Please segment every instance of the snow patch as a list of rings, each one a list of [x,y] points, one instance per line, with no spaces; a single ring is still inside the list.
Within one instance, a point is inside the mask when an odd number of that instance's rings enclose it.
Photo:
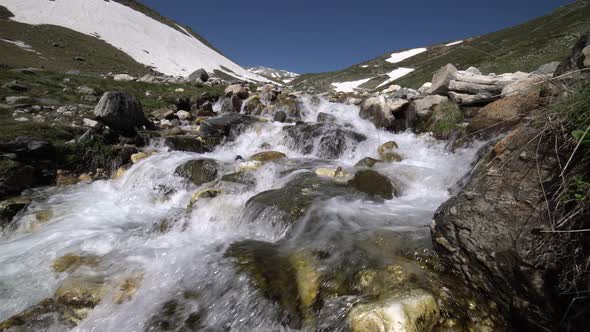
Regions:
[[[372,78],[373,77],[365,79],[355,81],[341,82],[335,82],[331,84],[333,86],[335,91],[338,92],[351,93],[361,85],[371,80]]]
[[[21,48],[26,51],[31,52],[38,54],[42,54],[33,49],[32,46],[29,45],[22,41],[17,41],[19,40],[14,41],[0,38],[1,41],[12,44],[16,46]]]
[[[163,74],[175,76],[187,76],[201,67],[209,72],[216,70],[227,72],[229,75],[236,76],[230,72],[223,70],[222,66],[247,79],[267,82],[269,80],[249,72],[232,61],[213,50],[197,39],[149,17],[138,11],[114,1],[94,0],[61,0],[57,1],[37,0],[2,0],[2,5],[8,8],[14,15],[12,20],[32,25],[47,24],[60,26],[92,36],[99,35],[101,39],[126,53],[138,62],[152,67]]]
[[[368,65],[362,65],[361,68],[367,68],[370,66]]]
[[[414,56],[424,52],[427,51],[427,48],[415,48],[417,49],[413,49],[396,53],[391,54],[390,58],[384,60],[390,63],[397,63]]]
[[[400,67],[387,74],[389,78],[378,86],[376,87],[378,88],[388,84],[410,73],[414,71],[416,69],[410,68],[406,68]]]
[[[445,45],[446,46],[452,46],[457,45],[463,43],[463,40],[459,40],[459,41],[452,42]]]

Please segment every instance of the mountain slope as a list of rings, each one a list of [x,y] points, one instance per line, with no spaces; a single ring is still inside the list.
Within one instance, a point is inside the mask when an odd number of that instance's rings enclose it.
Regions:
[[[378,58],[355,65],[340,71],[302,75],[290,84],[298,89],[314,88],[321,91],[338,89],[339,86],[348,86],[352,85],[356,88],[383,88],[393,83],[408,87],[417,88],[429,81],[436,70],[447,63],[453,63],[459,68],[477,67],[484,73],[497,73],[521,71],[533,71],[541,65],[553,61],[560,61],[569,54],[571,45],[584,33],[590,31],[590,1],[578,1],[572,4],[561,7],[552,13],[517,26],[482,36],[459,41],[451,41],[414,50],[404,50],[386,54]]]
[[[207,45],[192,32],[168,20],[164,23],[154,18],[157,14],[144,6],[130,1],[119,2],[99,0],[61,0],[57,1],[37,0],[1,0],[0,4],[6,7],[14,16],[10,20],[30,25],[53,25],[73,30],[102,40],[127,54],[134,60],[164,74],[175,76],[187,76],[201,67],[212,73],[218,72],[245,80],[267,81],[268,80],[247,71]],[[132,7],[143,10],[138,11]],[[173,29],[172,24],[177,25]]]
[[[275,69],[262,66],[258,66],[247,69],[248,71],[267,78],[281,84],[289,83],[299,76],[298,74],[284,70]]]

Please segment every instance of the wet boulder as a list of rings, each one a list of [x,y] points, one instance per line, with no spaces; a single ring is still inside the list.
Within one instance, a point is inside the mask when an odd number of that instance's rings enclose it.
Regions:
[[[322,112],[320,112],[319,114],[318,112],[317,120],[315,121],[322,123],[322,122],[331,123],[337,122],[337,118],[334,115]]]
[[[225,113],[220,116],[203,121],[200,126],[200,134],[207,142],[212,141],[218,144],[224,139],[232,140],[244,131],[247,127],[256,122],[256,119],[247,115],[236,113]]]
[[[212,159],[197,159],[188,161],[181,165],[176,168],[175,174],[189,180],[194,184],[198,186],[208,182],[214,181],[217,177],[219,167],[216,161]]]
[[[431,331],[438,321],[441,316],[441,312],[435,297],[427,292],[420,290],[412,290],[394,296],[388,299],[369,303],[356,305],[351,311],[348,316],[351,332],[405,331],[412,332]]]
[[[143,111],[143,107],[139,101],[125,92],[113,91],[104,94],[94,109],[94,114],[99,121],[109,126],[111,129],[125,133],[134,133],[136,128],[146,127],[148,129],[155,129],[153,123],[147,119]]]
[[[359,191],[365,193],[371,197],[379,197],[385,199],[391,199],[395,196],[397,196],[397,192],[389,179],[385,176],[373,170],[360,170],[355,173],[353,178],[349,180],[348,184]]]
[[[64,318],[68,320],[71,324],[76,325],[87,317],[91,310],[100,303],[107,290],[105,286],[105,279],[101,277],[79,276],[71,276],[64,280],[58,288],[54,296],[56,305],[62,308]]]
[[[31,188],[39,184],[42,182],[35,167],[12,160],[0,160],[0,199],[10,196],[20,194],[23,190]]]
[[[284,153],[276,151],[262,151],[264,152],[260,152],[253,155],[248,159],[253,160],[254,160],[262,162],[266,162],[273,161],[288,157]]]
[[[0,228],[7,226],[11,221],[13,217],[17,215],[21,211],[22,211],[31,203],[31,199],[24,197],[17,197],[15,198],[8,199],[0,202]]]
[[[163,138],[164,145],[174,151],[180,151],[200,153],[205,153],[209,150],[206,145],[201,138],[197,136],[179,135],[175,135],[173,136],[168,136]]]
[[[357,190],[347,184],[338,182],[326,177],[320,177],[314,174],[307,173],[297,177],[286,184],[284,187],[263,192],[256,195],[250,199],[246,204],[244,217],[253,223],[258,220],[267,219],[273,224],[290,225],[303,215],[308,208],[317,200],[324,200],[335,197],[341,197],[350,199],[368,197],[365,193]]]
[[[0,143],[0,151],[15,154],[18,160],[24,160],[35,161],[44,160],[54,160],[58,158],[57,152],[54,146],[49,141],[28,137],[19,137],[12,141],[7,143]]]
[[[340,158],[347,149],[353,149],[361,142],[366,140],[366,136],[349,129],[344,128],[336,124],[326,123],[299,123],[295,125],[282,128],[286,135],[285,142],[289,147],[298,151],[304,154],[309,154],[316,152],[319,158],[336,159]]]
[[[370,168],[380,161],[380,160],[369,157],[365,157],[357,162],[355,165],[355,167],[368,167]]]

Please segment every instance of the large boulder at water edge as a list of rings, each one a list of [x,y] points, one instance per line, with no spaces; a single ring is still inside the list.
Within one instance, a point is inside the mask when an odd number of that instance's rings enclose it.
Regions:
[[[497,304],[504,317],[511,317],[515,330],[529,331],[546,330],[557,331],[571,301],[571,297],[561,288],[576,282],[569,277],[579,268],[576,262],[587,260],[587,238],[582,239],[583,234],[550,232],[553,226],[546,209],[547,196],[551,193],[552,184],[560,184],[559,176],[562,168],[555,157],[555,144],[553,138],[538,139],[545,129],[543,125],[533,124],[528,126],[517,127],[492,149],[486,148],[484,157],[478,163],[461,191],[441,206],[435,214],[432,234],[434,245],[447,268],[473,288],[484,294]]]
[[[212,159],[198,159],[196,160],[191,160],[177,167],[175,171],[175,174],[188,179],[194,184],[198,186],[216,179],[218,174],[218,165],[216,161]]]
[[[336,124],[328,123],[299,123],[293,126],[284,127],[283,129],[286,135],[286,143],[290,148],[298,151],[304,154],[310,154],[315,152],[319,158],[335,159],[340,158],[347,149],[353,149],[361,142],[366,140],[366,136],[349,129],[344,128]]]
[[[94,109],[94,114],[99,121],[107,125],[114,130],[126,133],[133,133],[135,129],[145,127],[148,129],[154,129],[153,123],[148,120],[145,115],[141,103],[136,99],[125,92],[113,91],[104,94]]]

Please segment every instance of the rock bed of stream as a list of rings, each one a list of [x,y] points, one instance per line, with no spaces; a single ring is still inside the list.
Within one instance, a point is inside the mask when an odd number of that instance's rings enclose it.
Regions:
[[[382,309],[400,321],[421,320],[408,313],[408,302],[427,328],[446,320],[447,325],[475,316],[444,307],[444,292],[457,286],[445,285],[444,276],[437,275],[436,257],[431,256],[429,227],[435,209],[450,196],[449,189],[469,171],[479,144],[447,153],[445,143],[424,135],[385,132],[358,116],[358,107],[302,98],[304,122],[296,126],[313,126],[320,113],[335,115],[317,128],[289,129],[290,124],[267,121],[254,122],[236,138],[203,155],[152,147],[158,152],[138,162],[117,179],[36,190],[34,202],[12,222],[16,225],[0,236],[0,322],[25,312],[19,317],[35,330],[124,331],[196,330],[269,331],[284,329],[369,330],[380,324],[377,313]],[[350,180],[360,171],[369,169],[389,178],[396,198],[353,189]],[[177,168],[192,159],[214,159],[215,169],[210,180],[197,185],[179,175]],[[355,166],[364,157],[380,158],[377,148],[388,141],[396,141],[401,162],[377,162],[372,168]],[[254,162],[248,157],[267,150],[283,153],[286,157]]]

